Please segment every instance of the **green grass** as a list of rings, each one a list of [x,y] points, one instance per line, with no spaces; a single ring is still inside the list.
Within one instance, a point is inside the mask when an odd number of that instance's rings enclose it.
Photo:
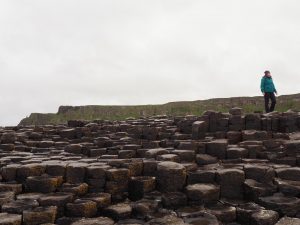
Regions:
[[[149,105],[127,106],[102,106],[98,105],[90,106],[75,106],[77,107],[63,106],[60,107],[58,113],[51,113],[45,114],[37,113],[33,113],[28,117],[23,119],[20,123],[22,125],[34,125],[57,124],[67,123],[67,121],[76,119],[81,120],[95,120],[99,119],[106,120],[123,120],[130,117],[138,118],[142,116],[149,116],[166,114],[171,116],[200,115],[207,110],[213,110],[223,112],[228,112],[229,109],[235,106],[242,107],[245,113],[250,113],[256,111],[264,111],[264,106],[263,97],[243,97],[233,98],[213,99],[198,101],[174,102],[161,105]],[[276,110],[282,112],[286,111],[289,109],[300,111],[300,94],[280,96],[277,99]]]

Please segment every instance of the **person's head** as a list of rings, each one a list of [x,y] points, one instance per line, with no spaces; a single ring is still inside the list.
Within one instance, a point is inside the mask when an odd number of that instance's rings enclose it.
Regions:
[[[265,76],[270,77],[271,77],[271,75],[270,71],[267,70],[264,72]]]

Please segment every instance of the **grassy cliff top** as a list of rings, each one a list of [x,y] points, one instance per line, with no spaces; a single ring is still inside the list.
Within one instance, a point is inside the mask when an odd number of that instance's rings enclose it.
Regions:
[[[65,123],[69,120],[77,119],[84,120],[95,120],[99,119],[112,120],[123,120],[129,117],[133,117],[137,118],[142,116],[165,115],[175,116],[188,115],[186,114],[200,115],[207,110],[214,110],[224,112],[228,112],[229,109],[233,107],[242,107],[245,113],[250,113],[256,111],[263,111],[264,107],[263,96],[257,96],[255,97],[243,97],[219,98],[204,100],[190,101],[170,102],[165,104],[155,105],[98,105],[76,106],[60,106],[57,113],[49,113],[45,114],[41,113],[33,113],[28,117],[22,119],[19,125],[40,125]],[[277,97],[277,101],[276,110],[281,112],[291,109],[296,111],[300,111],[300,94],[295,94],[291,95],[283,95]]]

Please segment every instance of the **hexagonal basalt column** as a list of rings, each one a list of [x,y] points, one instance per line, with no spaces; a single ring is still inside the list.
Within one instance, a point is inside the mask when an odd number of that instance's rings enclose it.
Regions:
[[[182,190],[185,184],[187,174],[186,169],[183,165],[173,162],[162,162],[158,164],[157,169],[157,189],[163,192],[174,192]]]

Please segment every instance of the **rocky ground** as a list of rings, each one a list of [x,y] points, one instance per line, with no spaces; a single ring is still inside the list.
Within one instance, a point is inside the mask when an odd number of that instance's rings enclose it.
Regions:
[[[227,224],[236,225],[300,225],[300,123],[300,114],[294,112],[263,114],[250,114],[242,115],[242,109],[234,108],[228,113],[208,111],[201,116],[170,117],[162,116],[113,122],[109,121],[70,121],[66,125],[22,126],[0,128],[0,166],[1,170],[0,185],[0,225],[34,225],[38,224],[79,225],[136,225],[140,224],[157,225],[182,225],[186,224],[205,225]]]

